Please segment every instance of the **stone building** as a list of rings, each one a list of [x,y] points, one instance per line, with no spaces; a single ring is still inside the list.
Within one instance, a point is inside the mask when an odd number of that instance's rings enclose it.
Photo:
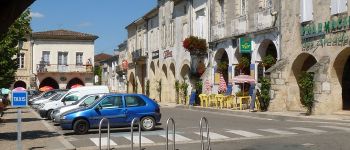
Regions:
[[[32,70],[34,77],[35,75],[37,85],[39,88],[45,86],[50,86],[57,89],[69,89],[73,85],[77,84],[84,85],[93,85],[93,81],[94,77],[93,75],[94,51],[94,42],[98,37],[94,35],[72,31],[64,30],[51,30],[53,31],[35,32],[32,35],[32,45],[33,55],[32,62]]]
[[[344,110],[350,110],[350,93],[349,95],[350,77],[349,69],[350,65],[349,34],[350,26],[349,9],[347,4],[348,0],[298,0],[296,1],[283,1],[281,5],[282,14],[281,19],[282,24],[281,29],[282,36],[281,41],[281,49],[283,49],[281,56],[283,63],[273,69],[271,73],[273,84],[272,88],[274,97],[271,103],[271,110],[277,110],[281,111],[290,110],[296,110],[298,111],[303,109],[300,103],[300,90],[297,82],[302,71],[314,73],[314,89],[315,103],[313,112],[316,114],[328,114]]]
[[[22,49],[20,51],[16,56],[18,60],[18,67],[17,71],[15,75],[15,81],[13,85],[13,88],[20,87],[24,87],[22,88],[29,89],[36,88],[35,81],[35,80],[32,75],[32,49],[31,45],[30,36],[27,36],[26,39],[28,40],[19,43],[18,47]]]

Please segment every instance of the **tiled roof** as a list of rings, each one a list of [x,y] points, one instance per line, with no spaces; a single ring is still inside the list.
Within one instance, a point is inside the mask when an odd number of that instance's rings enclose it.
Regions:
[[[95,62],[99,62],[105,60],[106,60],[112,57],[112,55],[107,54],[103,53],[99,53],[101,54],[98,54],[94,56],[94,60]]]
[[[34,39],[60,39],[77,40],[95,40],[99,37],[98,36],[90,34],[78,32],[66,30],[50,30],[52,31],[34,32],[32,35]]]

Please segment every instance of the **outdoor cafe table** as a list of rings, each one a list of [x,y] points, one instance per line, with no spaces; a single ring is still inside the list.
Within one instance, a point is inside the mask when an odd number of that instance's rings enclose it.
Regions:
[[[251,96],[241,96],[237,97],[237,98],[240,105],[240,110],[244,109],[243,108],[242,104],[243,104],[244,101],[246,101],[248,107],[249,105],[251,100]]]

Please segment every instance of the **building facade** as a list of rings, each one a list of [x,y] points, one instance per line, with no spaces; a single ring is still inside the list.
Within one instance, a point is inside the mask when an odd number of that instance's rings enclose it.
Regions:
[[[31,70],[32,64],[32,49],[31,45],[30,36],[26,36],[27,41],[19,42],[21,43],[17,46],[22,49],[20,51],[16,57],[17,57],[18,67],[17,71],[15,75],[15,81],[12,87],[14,88],[18,87],[22,87],[26,89],[31,89],[36,87],[35,83],[35,79],[32,76],[32,68]]]
[[[94,78],[93,73],[94,51],[94,42],[98,37],[94,35],[83,33],[65,30],[51,30],[53,31],[37,32],[32,33],[32,47],[33,51],[32,66],[32,72],[36,79],[37,87],[50,86],[57,89],[68,89],[72,86],[76,84],[85,85],[93,85],[93,80]]]

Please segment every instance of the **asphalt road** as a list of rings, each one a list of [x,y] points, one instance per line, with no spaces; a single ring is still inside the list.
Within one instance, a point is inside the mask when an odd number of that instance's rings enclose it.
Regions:
[[[176,149],[183,150],[192,150],[201,148],[201,142],[199,134],[199,122],[201,117],[207,117],[210,128],[211,149],[216,150],[300,150],[339,150],[346,150],[350,149],[350,123],[346,122],[325,121],[313,120],[302,120],[294,118],[284,117],[264,117],[243,115],[229,113],[193,110],[182,108],[161,108],[162,116],[162,125],[158,126],[155,131],[142,132],[142,147],[146,149],[157,150],[161,150],[165,149],[165,127],[167,118],[172,117],[176,123]],[[63,135],[65,139],[78,149],[96,149],[98,145],[98,130],[91,130],[87,135],[75,135],[73,131],[61,130],[59,126],[54,126],[50,121],[46,121],[59,133]],[[130,149],[130,128],[111,129],[111,147],[118,149]],[[138,137],[134,137],[134,147],[137,148],[138,144]],[[106,138],[102,138],[102,145],[106,146]],[[102,137],[106,137],[105,132]],[[133,134],[137,135],[137,131]]]

